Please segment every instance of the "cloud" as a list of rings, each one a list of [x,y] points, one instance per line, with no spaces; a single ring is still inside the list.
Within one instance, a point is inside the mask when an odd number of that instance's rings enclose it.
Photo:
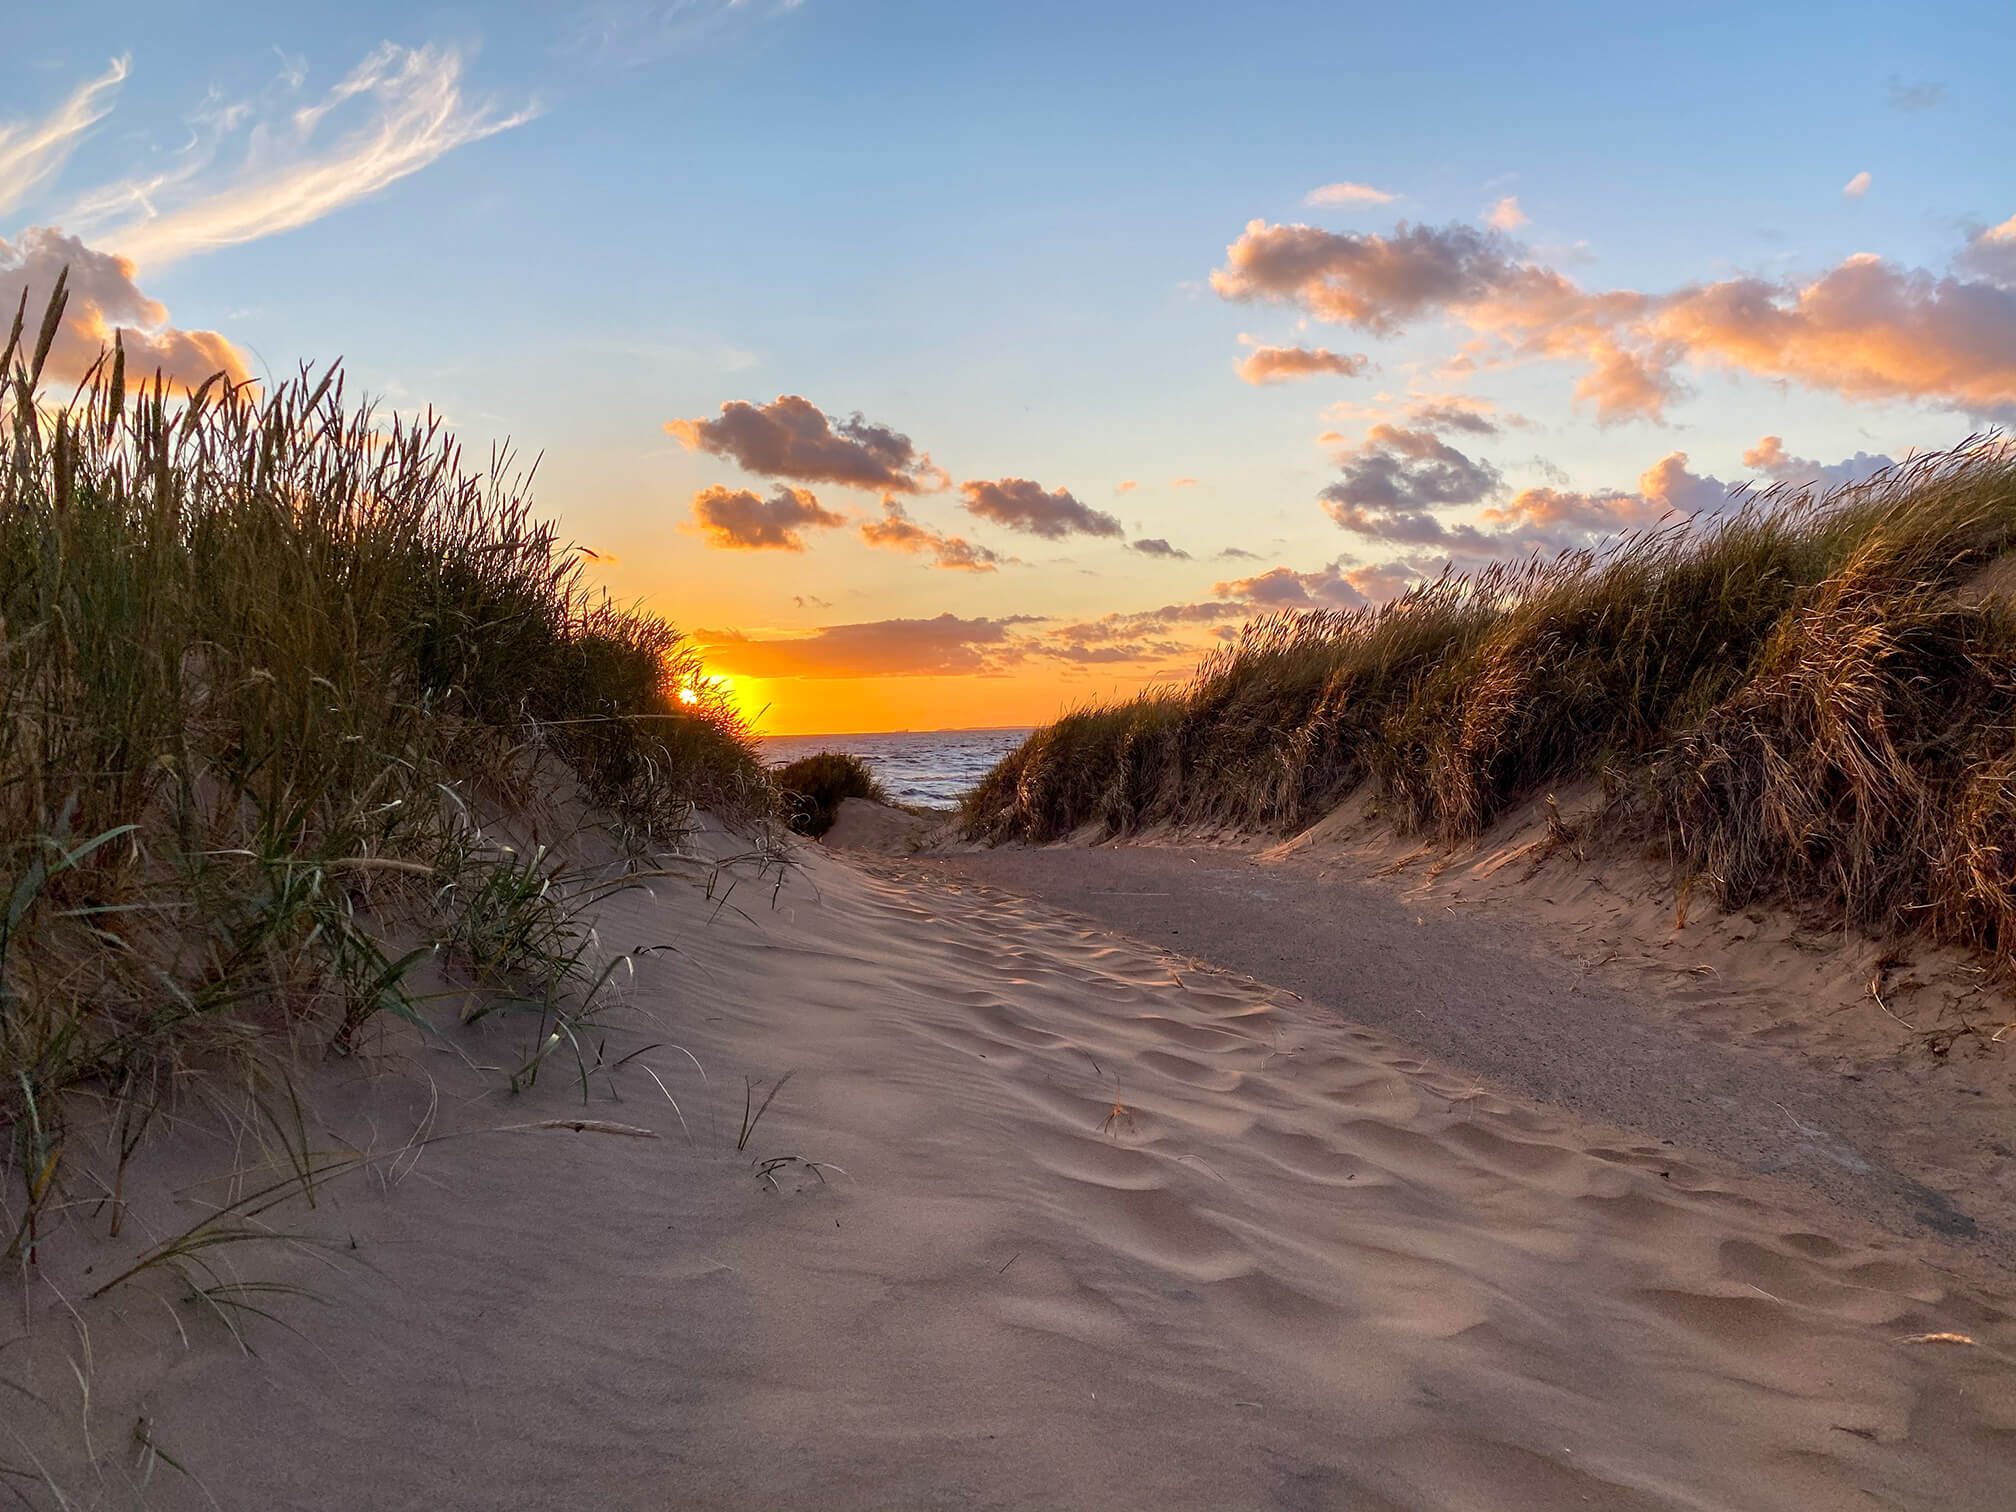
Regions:
[[[1956,267],[2002,289],[2016,289],[2016,215],[2006,221],[1975,233],[1955,259]]]
[[[37,122],[0,124],[0,213],[14,209],[31,193],[55,177],[87,130],[112,111],[111,98],[130,71],[130,58],[122,57],[112,60],[104,74],[79,86],[50,114]]]
[[[1305,205],[1330,207],[1363,204],[1381,205],[1392,202],[1397,196],[1370,186],[1353,182],[1341,181],[1313,188],[1304,198]]]
[[[995,669],[1002,661],[1019,659],[1023,648],[1011,628],[1030,621],[1023,617],[962,619],[949,613],[926,619],[896,619],[822,627],[811,635],[758,641],[734,630],[697,630],[694,638],[710,669],[736,677],[825,679],[893,676],[968,675]]]
[[[959,537],[942,534],[914,521],[898,501],[885,498],[883,519],[864,522],[860,527],[860,536],[868,545],[915,554],[928,553],[933,556],[935,566],[941,569],[980,572],[994,572],[1001,562],[1014,560]]]
[[[831,602],[813,594],[793,595],[793,604],[800,609],[810,608],[819,609],[827,609],[833,607]]]
[[[1181,476],[1171,480],[1168,486],[1173,489],[1185,489],[1199,486],[1198,480],[1194,477],[1188,476]]]
[[[1336,562],[1314,572],[1297,572],[1286,566],[1278,566],[1256,575],[1213,584],[1212,592],[1221,598],[1232,599],[1259,611],[1311,608],[1349,608],[1361,606],[1367,599]]]
[[[1082,664],[1194,658],[1207,642],[1186,637],[1186,632],[1248,618],[1253,611],[1250,605],[1227,600],[1213,602],[1166,605],[1154,610],[1108,614],[1094,619],[1060,625],[1047,632],[1049,643],[1043,654]]]
[[[1889,77],[1887,85],[1887,100],[1890,108],[1909,113],[1921,112],[1938,106],[1944,102],[1947,87],[1942,83],[1931,81],[1906,82],[1899,76],[1894,74]]]
[[[1342,476],[1320,493],[1325,511],[1342,529],[1392,540],[1427,542],[1444,539],[1448,528],[1426,511],[1441,506],[1476,504],[1501,490],[1502,478],[1490,464],[1476,461],[1427,431],[1382,424],[1373,426],[1362,443],[1341,453]]]
[[[1124,495],[1130,493],[1139,486],[1137,480],[1127,478],[1116,485],[1114,491],[1118,495]]]
[[[131,261],[92,248],[54,228],[30,228],[14,244],[0,237],[0,301],[10,317],[26,292],[30,333],[64,269],[68,267],[68,300],[44,375],[74,382],[113,344],[116,330],[125,349],[128,374],[150,376],[158,370],[170,384],[190,390],[220,372],[235,383],[248,377],[244,360],[228,340],[215,331],[179,329],[170,324],[167,308],[137,287]]]
[[[801,8],[802,0],[701,0],[597,0],[577,13],[554,52],[594,65],[627,69],[649,65],[756,20],[787,14]]]
[[[1852,199],[1862,198],[1868,191],[1872,182],[1872,174],[1865,170],[1856,173],[1843,187],[1841,191],[1844,197]]]
[[[1326,417],[1340,420],[1363,420],[1374,424],[1396,422],[1409,429],[1483,436],[1497,435],[1507,426],[1524,427],[1532,423],[1519,414],[1507,414],[1501,419],[1496,405],[1488,399],[1454,393],[1417,395],[1397,407],[1386,394],[1370,405],[1341,400],[1325,409]],[[1347,438],[1334,429],[1320,434],[1317,441],[1326,445],[1347,445]]]
[[[2016,264],[2004,260],[2001,230],[1977,234],[1955,260],[1955,272],[1941,277],[1862,253],[1807,281],[1741,277],[1657,294],[1631,290],[1587,291],[1553,268],[1522,260],[1510,242],[1468,226],[1399,227],[1392,236],[1339,234],[1299,225],[1271,226],[1255,220],[1231,247],[1211,283],[1224,298],[1294,303],[1314,317],[1390,335],[1429,314],[1453,316],[1479,336],[1453,366],[1468,369],[1507,359],[1552,358],[1581,364],[1575,398],[1594,404],[1600,423],[1660,418],[1683,392],[1682,364],[1745,372],[1859,400],[1920,399],[1983,415],[2016,413]]]
[[[1486,223],[1495,229],[1509,232],[1527,224],[1529,219],[1522,210],[1516,196],[1507,196],[1498,200],[1485,217]]]
[[[941,475],[904,434],[866,420],[860,414],[835,422],[809,401],[797,395],[782,395],[761,407],[740,400],[722,403],[718,418],[669,420],[664,428],[687,448],[731,459],[744,471],[760,476],[872,489],[886,493],[913,494],[943,485]]]
[[[1892,457],[1859,451],[1852,457],[1832,465],[1788,455],[1779,436],[1768,435],[1742,454],[1743,463],[1775,481],[1796,488],[1815,487],[1823,491],[1862,482],[1897,465]]]
[[[1215,559],[1232,560],[1257,560],[1262,559],[1257,554],[1235,546],[1227,546],[1215,554]]]
[[[820,506],[811,492],[780,484],[767,500],[748,490],[734,490],[714,484],[696,493],[690,504],[696,528],[713,547],[729,549],[804,551],[800,528],[834,528],[846,523],[843,517]]]
[[[1323,348],[1287,347],[1255,344],[1250,337],[1243,339],[1256,348],[1236,365],[1236,371],[1243,380],[1256,386],[1310,378],[1322,374],[1357,376],[1366,371],[1370,361],[1364,354],[1342,355]]]
[[[1833,391],[1851,399],[1932,399],[1980,414],[2016,410],[2016,289],[1909,270],[1870,255],[1857,255],[1804,287],[1787,287],[1752,278],[1733,280],[1673,296],[1650,324],[1650,336],[1702,361]]]
[[[995,481],[969,480],[959,484],[966,501],[963,507],[971,514],[1016,531],[1054,540],[1076,533],[1097,537],[1122,537],[1125,531],[1116,516],[1088,507],[1064,489],[1046,491],[1037,483],[1026,479],[1008,478]]]
[[[1190,553],[1174,547],[1166,539],[1156,538],[1144,538],[1131,542],[1130,549],[1145,555],[1166,559],[1192,560]]]
[[[461,95],[462,57],[452,48],[405,48],[385,42],[321,99],[282,122],[254,127],[244,161],[233,182],[207,191],[201,185],[203,162],[192,159],[150,179],[110,184],[88,194],[72,215],[93,229],[93,239],[144,265],[157,265],[198,252],[240,244],[310,224],[426,167],[453,150],[523,124],[540,113],[536,104],[500,117],[486,104],[470,104]],[[322,148],[316,144],[325,120],[366,110],[366,118],[346,135]],[[219,131],[235,130],[242,111],[220,121]]]
[[[1457,224],[1439,230],[1401,222],[1393,235],[1335,233],[1304,225],[1272,225],[1255,219],[1228,249],[1226,265],[1210,274],[1211,287],[1226,299],[1301,304],[1319,318],[1353,325],[1385,336],[1396,332],[1407,320],[1431,310],[1480,299],[1505,282],[1513,270],[1503,246],[1494,237]]]

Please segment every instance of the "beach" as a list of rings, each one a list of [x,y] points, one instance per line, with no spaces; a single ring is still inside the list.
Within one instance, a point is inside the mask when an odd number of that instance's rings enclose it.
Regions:
[[[88,1300],[112,1253],[199,1216],[253,1151],[194,1114],[166,1140],[125,1244],[52,1243],[23,1362],[43,1405],[15,1421],[80,1504],[146,1505],[335,1507],[889,1507],[1785,1508],[2006,1506],[2016,1414],[2016,1326],[1994,1253],[1864,1217],[1810,1185],[1534,1099],[1294,992],[1005,890],[804,847],[781,876],[724,863],[709,886],[666,879],[609,901],[599,929],[614,949],[677,938],[679,950],[639,956],[581,1083],[570,1067],[513,1096],[490,1071],[518,1048],[496,1020],[427,1040],[392,1022],[313,1081],[316,1144],[372,1157],[262,1222],[301,1241],[232,1245],[218,1263],[273,1292],[232,1331],[152,1274]],[[1377,942],[1393,973],[1351,988],[1362,1019],[1378,1019],[1436,964]],[[711,831],[695,853],[722,864],[747,846]]]

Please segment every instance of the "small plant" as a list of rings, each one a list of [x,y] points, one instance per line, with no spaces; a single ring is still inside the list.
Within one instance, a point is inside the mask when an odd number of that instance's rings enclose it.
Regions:
[[[760,1084],[745,1076],[745,1107],[736,1144],[736,1151],[744,1152],[766,1112],[777,1095],[791,1079],[795,1072],[785,1072],[770,1088],[759,1104],[755,1102],[755,1089]]]
[[[820,752],[789,763],[774,774],[778,786],[784,795],[791,826],[797,832],[814,838],[825,835],[835,823],[840,805],[848,797],[888,802],[887,792],[862,759],[848,752]]]

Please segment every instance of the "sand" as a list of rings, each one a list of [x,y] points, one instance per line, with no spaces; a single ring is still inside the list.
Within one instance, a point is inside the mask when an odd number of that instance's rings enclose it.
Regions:
[[[119,1242],[65,1235],[20,1303],[30,1341],[0,1354],[0,1372],[42,1394],[6,1421],[79,1505],[131,1505],[146,1436],[202,1482],[155,1462],[148,1505],[271,1508],[1057,1507],[1442,1509],[2007,1507],[2016,1461],[2016,1325],[2000,1283],[1959,1266],[1941,1241],[1887,1236],[1795,1185],[1511,1095],[1329,1010],[1021,898],[882,872],[811,846],[780,890],[749,877],[722,902],[672,882],[611,902],[601,932],[612,948],[678,943],[639,960],[607,1036],[588,1099],[561,1074],[514,1098],[484,1069],[517,1049],[507,1025],[428,1044],[388,1025],[368,1058],[318,1071],[313,1090],[324,1147],[369,1146],[383,1158],[271,1220],[327,1246],[238,1245],[222,1256],[243,1278],[303,1284],[319,1298],[261,1297],[280,1320],[241,1319],[245,1348],[174,1283],[144,1279],[87,1302],[90,1285],[217,1191],[187,1184],[234,1153],[194,1110],[151,1157],[152,1197]],[[741,1153],[744,1077],[768,1083],[793,1072]],[[522,1126],[567,1118],[615,1126],[588,1132]],[[507,1128],[418,1146],[412,1136]]]

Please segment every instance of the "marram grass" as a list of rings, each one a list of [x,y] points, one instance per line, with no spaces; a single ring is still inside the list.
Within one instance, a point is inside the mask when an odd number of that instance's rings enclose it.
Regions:
[[[567,901],[590,895],[550,859],[490,841],[475,820],[558,786],[612,819],[638,854],[672,838],[695,803],[743,813],[773,809],[776,796],[732,710],[708,697],[693,650],[669,624],[590,593],[575,554],[535,515],[506,455],[473,472],[443,429],[351,406],[334,371],[258,390],[214,381],[187,395],[130,381],[116,349],[73,391],[40,381],[63,301],[60,285],[39,328],[21,311],[0,343],[0,1136],[0,1250],[29,1255],[43,1214],[92,1201],[117,1229],[125,1168],[157,1110],[226,1076],[283,1109],[297,1053],[345,1049],[376,1014],[420,1018],[405,981],[417,959],[441,951],[473,977],[547,1008],[600,984]]]
[[[1709,522],[1638,533],[1607,549],[1440,578],[1378,608],[1264,617],[1202,663],[1187,685],[1067,714],[1005,758],[964,802],[964,826],[977,839],[1051,841],[1090,823],[1111,834],[1166,822],[1290,829],[1310,822],[1368,785],[1395,826],[1459,842],[1561,783],[1600,778],[1624,819],[1662,848],[1680,877],[1732,905],[1773,898],[1879,932],[1921,929],[2016,966],[2016,616],[2002,580],[2016,538],[2016,449],[1993,437],[1917,460],[1832,495],[1766,493]]]

